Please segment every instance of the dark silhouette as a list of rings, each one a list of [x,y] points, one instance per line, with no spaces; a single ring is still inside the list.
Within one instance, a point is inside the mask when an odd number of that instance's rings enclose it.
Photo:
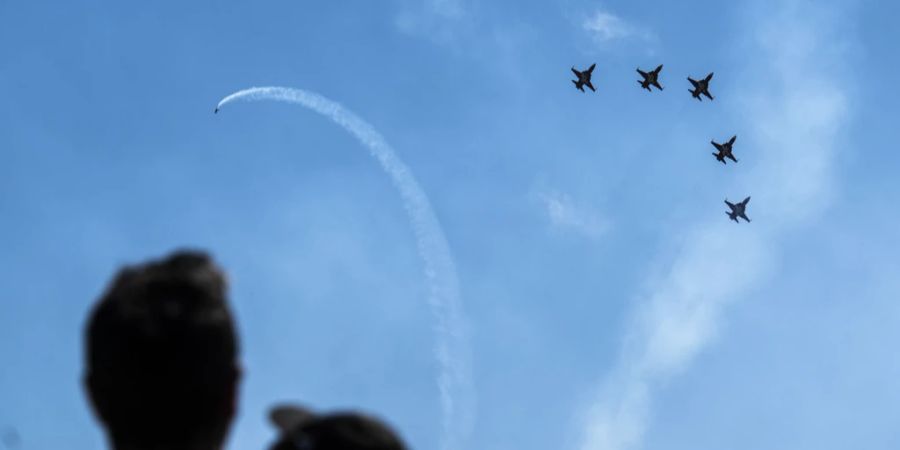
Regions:
[[[750,196],[749,196],[739,203],[735,204],[731,203],[725,198],[725,203],[730,207],[731,211],[726,213],[729,217],[729,218],[737,223],[739,223],[738,217],[742,218],[748,222],[752,221],[745,215],[745,211],[746,207],[750,200]]]
[[[646,72],[637,67],[637,71],[642,77],[644,81],[638,80],[637,81],[641,86],[642,88],[652,92],[651,85],[656,87],[660,90],[663,90],[663,87],[659,84],[658,79],[659,74],[663,68],[663,65],[659,65],[657,68],[649,72]]]
[[[103,423],[111,447],[116,450],[166,449],[171,450],[216,450],[222,447],[235,413],[240,371],[238,361],[239,345],[232,316],[227,303],[227,282],[222,272],[205,252],[178,251],[165,258],[121,269],[91,312],[85,334],[85,372],[83,381],[96,417]]]
[[[589,68],[584,71],[579,71],[572,67],[571,69],[577,78],[577,80],[571,80],[580,91],[585,92],[583,86],[586,85],[593,91],[596,91],[591,82],[592,73],[596,65],[597,64],[592,64]]]
[[[727,157],[735,162],[739,161],[733,156],[733,145],[736,140],[736,136],[733,136],[730,140],[722,144],[718,143],[713,140],[711,143],[719,151],[716,153],[712,153],[716,158],[719,161],[727,165],[725,158]]]
[[[688,77],[688,81],[693,85],[694,89],[691,90],[689,89],[693,97],[702,102],[702,98],[701,95],[704,95],[711,100],[714,100],[714,97],[710,94],[708,90],[710,81],[713,77],[713,73],[709,73],[706,78],[698,81]]]
[[[390,427],[377,418],[358,413],[348,412],[318,415],[304,408],[290,405],[283,405],[271,409],[270,418],[282,434],[270,450],[405,450],[406,446]]]

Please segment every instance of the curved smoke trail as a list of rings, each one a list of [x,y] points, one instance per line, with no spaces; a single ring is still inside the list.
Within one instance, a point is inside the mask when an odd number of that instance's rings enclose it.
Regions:
[[[438,384],[441,398],[443,435],[442,450],[462,449],[472,427],[474,414],[474,398],[470,373],[469,352],[462,313],[455,267],[445,236],[426,195],[416,181],[408,167],[402,162],[388,143],[371,125],[339,104],[318,94],[298,89],[279,87],[254,87],[230,94],[218,103],[216,111],[229,103],[241,100],[248,101],[271,100],[297,104],[329,118],[359,140],[379,162],[399,192],[415,233],[419,253],[424,262],[428,290],[428,300],[436,319],[437,342],[435,352],[440,365]]]

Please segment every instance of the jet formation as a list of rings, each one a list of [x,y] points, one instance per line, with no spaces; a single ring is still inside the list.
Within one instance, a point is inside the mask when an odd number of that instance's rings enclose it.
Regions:
[[[725,158],[728,158],[735,162],[739,162],[733,155],[732,147],[736,139],[734,135],[731,139],[723,144],[716,143],[714,140],[710,142],[719,152],[711,154],[716,157],[717,160],[727,165]]]
[[[709,84],[713,77],[712,71],[703,79],[698,81],[690,77],[686,78],[692,85],[694,89],[689,89],[692,97],[702,102],[702,95],[711,100],[715,100],[709,91]],[[578,90],[585,93],[584,86],[588,87],[591,91],[596,92],[591,80],[596,63],[594,63],[584,71],[580,71],[571,66],[571,70],[578,79],[570,80]],[[663,91],[663,87],[659,82],[659,75],[664,66],[661,64],[653,70],[648,72],[636,69],[644,80],[637,80],[641,88],[652,92],[651,86]],[[718,150],[713,154],[717,160],[727,165],[726,158],[739,162],[734,156],[732,147],[737,137],[733,136],[730,140],[722,144],[711,140],[711,144]],[[730,203],[726,198],[725,202],[732,211],[727,213],[730,219],[740,224],[738,218],[743,218],[749,224],[750,220],[745,214],[746,205],[751,200],[749,196],[741,202],[736,204]],[[215,107],[214,114],[218,114],[218,107]]]
[[[636,70],[643,79],[636,81],[642,88],[652,93],[654,87],[661,91],[663,87],[659,82],[659,75],[663,68],[662,63],[651,71],[644,71],[639,66]],[[686,78],[694,88],[688,90],[695,99],[702,102],[704,96],[711,100],[715,99],[709,91],[709,86],[714,74],[710,72],[706,77],[700,80],[696,80],[691,77]],[[724,143],[718,143],[714,140],[709,141],[718,151],[712,154],[722,165],[727,165],[728,158],[737,164],[738,160],[733,153],[733,146],[736,140],[736,135]],[[597,63],[593,63],[588,69],[581,71],[571,68],[577,79],[572,81],[576,88],[583,92],[586,84],[592,91],[596,91],[591,82],[591,77]],[[745,214],[745,210],[750,198],[749,196],[741,202],[736,204],[729,202],[726,197],[725,202],[732,211],[726,213],[732,221],[740,224],[739,217],[749,223],[750,219]]]

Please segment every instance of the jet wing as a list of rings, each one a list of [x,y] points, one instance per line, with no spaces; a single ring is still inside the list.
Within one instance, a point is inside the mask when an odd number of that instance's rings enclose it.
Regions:
[[[596,63],[594,63],[588,68],[586,72],[588,73],[592,73],[593,69],[594,70]]]
[[[646,78],[650,75],[648,73],[641,70],[642,69],[637,69],[637,71],[642,77]]]
[[[695,88],[699,88],[699,82],[689,77],[687,78]]]
[[[575,74],[576,78],[577,76],[580,80],[581,76],[581,72],[573,68],[571,68],[571,71]]]
[[[749,196],[741,202],[743,205],[747,205],[750,200],[751,197]]]
[[[709,82],[713,77],[714,73],[710,73],[705,79],[706,82]]]
[[[658,66],[654,71],[654,72],[658,73],[662,70],[663,66],[662,64]]]

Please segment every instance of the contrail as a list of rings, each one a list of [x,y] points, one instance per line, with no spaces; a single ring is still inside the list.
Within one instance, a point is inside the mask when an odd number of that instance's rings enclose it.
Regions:
[[[428,300],[436,320],[437,343],[434,351],[440,366],[438,381],[442,411],[442,437],[441,446],[442,450],[462,450],[472,429],[475,411],[474,391],[471,380],[470,353],[461,304],[455,266],[445,236],[425,194],[406,165],[402,162],[393,149],[374,127],[338,103],[313,92],[283,87],[254,87],[230,94],[218,103],[216,111],[232,102],[241,100],[248,101],[271,100],[297,104],[325,116],[343,128],[363,144],[386,172],[399,192],[415,233],[419,253],[424,262],[424,270],[429,292]]]

